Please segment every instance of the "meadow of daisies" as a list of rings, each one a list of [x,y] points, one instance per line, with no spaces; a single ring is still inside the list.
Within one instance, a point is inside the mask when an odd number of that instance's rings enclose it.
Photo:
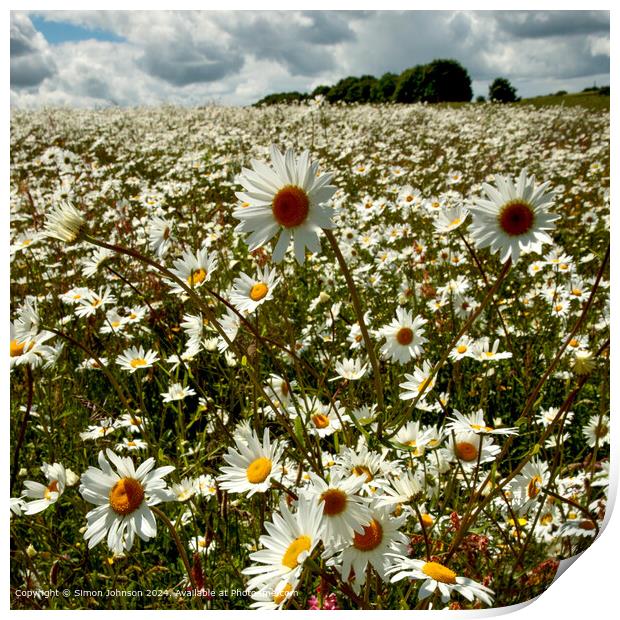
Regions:
[[[315,100],[308,105],[241,108],[13,111],[11,121],[11,409],[10,413],[11,605],[21,609],[467,609],[513,605],[540,594],[553,580],[559,561],[585,550],[598,534],[605,514],[609,462],[609,114],[579,108],[477,105],[333,106]]]

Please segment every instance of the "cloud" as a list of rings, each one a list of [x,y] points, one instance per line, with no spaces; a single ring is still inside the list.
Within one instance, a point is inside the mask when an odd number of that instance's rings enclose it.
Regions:
[[[11,87],[24,88],[30,88],[35,87],[48,78],[54,75],[57,69],[44,38],[33,26],[29,18],[22,14],[12,12],[10,30],[10,79]]]
[[[155,104],[162,102],[197,105],[215,101],[225,104],[250,104],[271,92],[286,90],[310,91],[319,84],[330,84],[349,75],[398,73],[406,68],[438,58],[455,58],[469,70],[476,94],[485,94],[489,81],[501,75],[517,84],[522,97],[561,89],[576,89],[609,78],[609,13],[604,11],[486,11],[56,11],[37,12],[43,33],[45,20],[111,33],[120,39],[108,41],[82,40],[50,45],[32,24],[27,13],[11,13],[11,103],[16,106],[61,104],[86,106]]]

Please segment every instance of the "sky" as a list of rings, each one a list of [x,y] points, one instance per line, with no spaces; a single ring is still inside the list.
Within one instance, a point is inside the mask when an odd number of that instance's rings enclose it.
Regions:
[[[577,92],[588,86],[609,84],[610,59],[609,12],[601,11],[320,11],[11,11],[10,26],[11,105],[15,107],[73,106],[90,108],[151,105],[166,103],[194,106],[207,104],[250,105],[269,93],[294,90],[309,92],[321,84],[332,84],[349,75],[399,73],[409,67],[439,58],[455,58],[470,72],[474,95],[487,95],[490,81],[499,76],[509,79],[523,98],[563,90]]]

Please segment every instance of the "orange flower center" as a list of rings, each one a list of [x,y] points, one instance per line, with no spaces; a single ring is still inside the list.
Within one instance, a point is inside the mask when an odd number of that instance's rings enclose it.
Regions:
[[[138,480],[131,478],[121,478],[112,488],[109,495],[109,500],[111,508],[118,514],[124,516],[133,513],[143,502],[145,495],[143,486]]]
[[[200,268],[191,273],[187,280],[190,286],[194,286],[203,282],[206,278],[207,274],[205,270]]]
[[[362,465],[358,465],[353,467],[352,471],[355,475],[359,476],[364,475],[366,478],[366,482],[372,481],[374,477],[370,470],[367,466]]]
[[[267,294],[269,290],[268,286],[263,282],[259,282],[254,284],[251,289],[249,295],[251,299],[256,302],[262,300]]]
[[[503,206],[498,217],[499,224],[503,231],[510,236],[520,236],[530,231],[534,222],[534,213],[531,206],[528,204],[517,200],[517,201],[510,202]]]
[[[380,523],[374,518],[368,526],[365,526],[362,534],[355,532],[353,544],[356,549],[363,551],[371,551],[378,547],[381,543],[383,538],[383,529]]]
[[[45,488],[44,495],[45,499],[51,499],[51,494],[55,492],[57,493],[58,491],[58,481],[56,480],[52,480],[49,485]]]
[[[246,471],[246,475],[249,482],[253,484],[260,484],[268,477],[271,472],[272,466],[271,460],[265,457],[259,457],[250,463]]]
[[[468,348],[466,345],[465,345],[462,344],[457,347],[457,352],[460,354],[462,354],[466,352]]]
[[[282,559],[282,564],[292,570],[298,566],[298,557],[301,553],[310,551],[311,545],[311,538],[305,535],[302,535],[293,540],[286,550]]]
[[[284,601],[287,597],[287,595],[291,593],[292,587],[290,583],[287,583],[282,589],[279,593],[273,595],[273,601],[277,606]]]
[[[10,341],[10,356],[13,357],[19,356],[23,354],[26,342],[19,342],[15,339]],[[28,347],[28,350],[32,349],[35,343],[31,342]]]
[[[328,417],[322,414],[316,414],[312,416],[311,415],[311,419],[316,428],[321,429],[326,428],[330,422]]]
[[[529,498],[534,498],[539,494],[540,490],[540,485],[542,482],[541,476],[535,475],[530,481],[528,485],[528,490],[527,490]]]
[[[342,490],[336,489],[329,489],[321,495],[321,499],[324,500],[324,504],[323,511],[325,515],[332,516],[337,515],[341,513],[345,510],[347,502],[347,496]]]
[[[304,190],[296,186],[288,185],[279,190],[275,196],[272,205],[273,216],[279,224],[286,228],[292,228],[301,225],[307,218],[309,211],[309,198]]]
[[[400,345],[404,346],[409,345],[412,341],[414,336],[413,332],[410,328],[404,327],[398,330],[396,335],[396,339]]]
[[[447,584],[456,584],[456,573],[440,563],[434,562],[426,562],[421,570],[428,576],[435,581]]]
[[[461,460],[468,462],[474,461],[478,456],[478,450],[475,445],[468,442],[458,442],[455,446],[455,453],[457,457]]]

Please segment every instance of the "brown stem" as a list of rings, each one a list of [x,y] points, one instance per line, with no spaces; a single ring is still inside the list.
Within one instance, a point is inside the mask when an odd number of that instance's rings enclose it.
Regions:
[[[27,391],[27,398],[26,409],[20,428],[18,438],[13,457],[13,466],[10,484],[10,491],[12,495],[14,485],[16,481],[19,470],[19,459],[20,453],[25,437],[26,430],[31,411],[33,399],[34,385],[31,367],[28,363],[26,366]]]

